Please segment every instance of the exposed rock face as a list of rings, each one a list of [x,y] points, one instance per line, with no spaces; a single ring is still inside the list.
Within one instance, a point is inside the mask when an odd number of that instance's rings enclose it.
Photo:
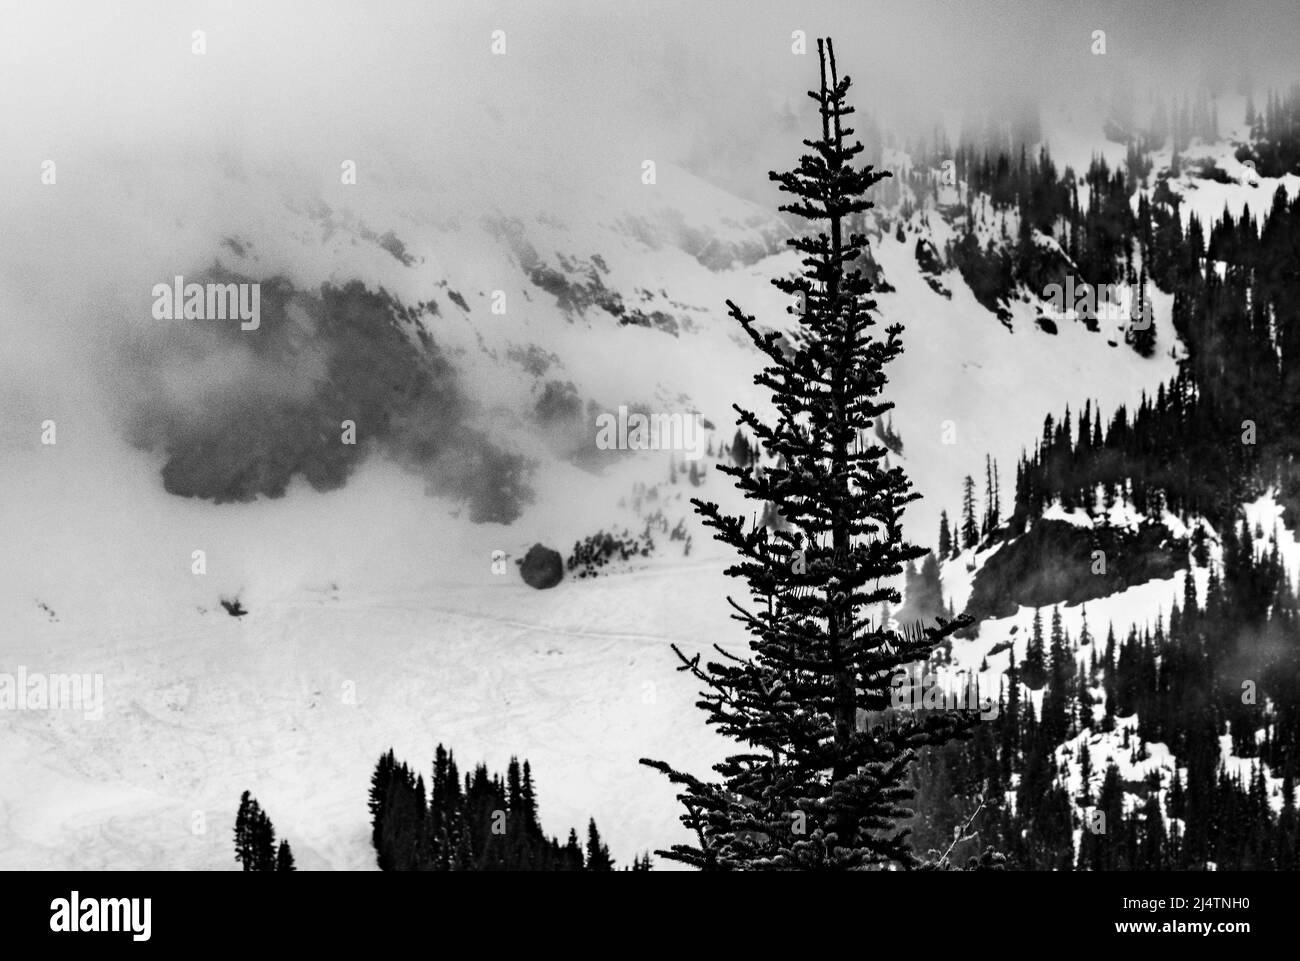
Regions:
[[[167,493],[224,503],[283,497],[298,476],[320,492],[342,488],[365,457],[374,451],[425,476],[433,490],[467,503],[474,523],[511,523],[531,499],[530,465],[523,456],[497,445],[474,421],[474,409],[450,360],[433,341],[422,321],[436,312],[436,304],[411,306],[355,281],[301,291],[281,277],[257,281],[219,267],[193,278],[199,283],[256,284],[260,292],[260,324],[254,337],[235,323],[188,323],[168,341],[142,342],[135,378],[131,431],[136,446],[166,455],[160,472]]]
[[[532,587],[538,589],[546,589],[556,586],[563,578],[563,559],[560,553],[538,543],[531,547],[523,559],[519,562],[521,575],[524,581]]]
[[[941,274],[944,268],[938,252],[931,241],[923,238],[918,238],[915,247],[915,258],[919,268],[924,273],[935,275]]]
[[[966,612],[977,620],[1014,614],[1019,606],[1042,607],[1060,603],[1072,605],[1109,595],[1148,581],[1172,576],[1186,552],[1187,541],[1173,537],[1161,523],[1143,523],[1137,531],[1105,527],[1094,529],[1075,526],[1059,520],[1043,520],[990,557],[975,578]]]

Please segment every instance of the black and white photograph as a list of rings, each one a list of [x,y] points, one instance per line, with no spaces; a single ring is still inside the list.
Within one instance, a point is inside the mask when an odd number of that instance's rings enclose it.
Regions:
[[[386,899],[376,872],[870,873],[815,888],[863,903],[952,897],[989,923],[1059,903],[1054,930],[1087,945],[1205,940],[1232,951],[1269,927],[1255,881],[1300,868],[1300,13],[1294,1],[698,0],[4,0],[0,5],[0,872],[35,899],[4,922],[54,945],[160,942],[190,922],[164,899],[188,890],[295,914],[322,891]],[[733,894],[760,921],[765,897],[733,881],[659,877],[569,888],[634,903],[647,920]],[[437,878],[394,894],[407,912],[498,889]],[[526,899],[579,896],[523,880]],[[241,872],[295,872],[339,879],[249,879]]]

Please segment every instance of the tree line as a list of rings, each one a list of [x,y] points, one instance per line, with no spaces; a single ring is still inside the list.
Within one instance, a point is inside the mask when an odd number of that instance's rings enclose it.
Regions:
[[[593,819],[589,821],[584,845],[572,828],[565,843],[545,835],[540,823],[536,793],[530,762],[511,758],[504,778],[480,764],[462,779],[453,753],[438,744],[427,789],[423,776],[396,759],[391,749],[379,757],[371,777],[369,797],[373,844],[379,869],[393,871],[612,871],[616,867]],[[651,871],[649,853],[635,858],[629,870]]]

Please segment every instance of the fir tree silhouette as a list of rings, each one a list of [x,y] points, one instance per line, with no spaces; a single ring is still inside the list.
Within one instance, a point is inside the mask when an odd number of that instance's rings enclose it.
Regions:
[[[771,282],[798,305],[792,308],[803,335],[792,352],[731,301],[729,311],[769,362],[754,382],[770,391],[778,415],[772,424],[737,406],[741,423],[773,463],[755,472],[720,465],[749,499],[772,506],[783,523],[775,529],[722,513],[716,504],[692,500],[702,519],[740,558],[726,573],[745,580],[752,602],[749,608],[728,599],[751,638],[749,657],[716,647],[720,660],[704,664],[674,646],[683,668],[706,686],[699,703],[711,724],[744,747],[715,767],[722,782],[707,782],[657,761],[642,759],[681,787],[682,820],[697,840],[658,854],[703,869],[840,869],[919,864],[898,821],[908,817],[909,767],[915,746],[940,743],[969,728],[971,719],[939,711],[925,717],[872,717],[890,706],[889,676],[908,664],[925,658],[966,619],[899,633],[883,623],[883,607],[901,601],[890,580],[927,552],[904,541],[900,526],[903,508],[917,496],[901,468],[885,466],[886,447],[868,442],[873,424],[893,407],[879,397],[887,382],[884,367],[902,351],[900,325],[873,335],[871,284],[859,267],[868,258],[866,236],[846,230],[846,221],[872,207],[863,194],[887,174],[852,164],[864,146],[847,141],[849,77],[839,78],[831,43],[820,40],[821,88],[809,94],[818,104],[822,130],[794,171],[770,175],[794,200],[780,209],[813,222],[814,229],[787,242],[803,256],[804,274]]]

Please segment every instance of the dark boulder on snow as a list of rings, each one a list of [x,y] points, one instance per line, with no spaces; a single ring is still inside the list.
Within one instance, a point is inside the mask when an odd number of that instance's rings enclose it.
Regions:
[[[557,552],[538,543],[531,547],[523,559],[519,562],[521,575],[524,581],[532,587],[538,589],[547,589],[555,586],[562,580],[564,567],[562,556]]]

